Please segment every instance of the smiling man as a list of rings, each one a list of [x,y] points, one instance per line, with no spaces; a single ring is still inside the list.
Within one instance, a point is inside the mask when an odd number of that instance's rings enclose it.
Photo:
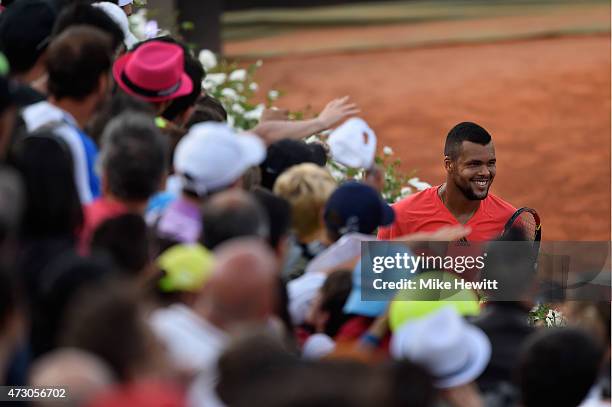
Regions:
[[[476,241],[489,240],[498,237],[502,232],[505,224],[515,211],[514,207],[500,198],[488,192],[496,173],[496,159],[494,145],[490,135],[485,129],[475,123],[463,122],[452,128],[447,137],[444,150],[444,164],[447,175],[445,183],[411,195],[393,206],[396,213],[396,221],[389,227],[380,229],[378,235],[379,240],[391,239],[417,232],[432,232],[442,227],[461,224],[471,227],[472,231],[466,239]]]

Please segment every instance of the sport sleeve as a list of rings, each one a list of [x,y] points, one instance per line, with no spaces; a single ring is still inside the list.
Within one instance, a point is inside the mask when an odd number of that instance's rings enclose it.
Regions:
[[[377,236],[377,240],[390,240],[397,236],[396,224],[394,222],[391,226],[385,227],[380,227],[378,230]]]

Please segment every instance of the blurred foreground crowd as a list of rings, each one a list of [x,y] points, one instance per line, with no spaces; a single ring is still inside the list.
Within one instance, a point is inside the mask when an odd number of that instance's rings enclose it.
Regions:
[[[385,178],[372,163],[372,150],[357,122],[344,121],[360,111],[347,97],[331,101],[314,120],[289,121],[282,111],[266,110],[259,124],[248,133],[237,133],[224,123],[228,117],[221,103],[201,91],[205,71],[184,43],[168,36],[140,42],[129,31],[130,3],[19,0],[1,3],[0,31],[0,158],[0,370],[4,385],[65,386],[69,400],[39,399],[33,405],[112,406],[467,406],[610,406],[610,303],[560,302],[568,327],[550,330],[528,324],[529,301],[479,303],[478,296],[467,302],[361,301],[360,242],[376,239],[377,228],[392,224],[395,214],[379,195]],[[322,143],[306,143],[303,139],[346,122],[350,124],[333,140],[337,156],[368,170],[364,179],[337,183],[325,166],[330,147]],[[470,232],[461,226],[417,234],[419,240],[457,240]],[[520,259],[508,258],[490,265],[508,271],[524,265]]]

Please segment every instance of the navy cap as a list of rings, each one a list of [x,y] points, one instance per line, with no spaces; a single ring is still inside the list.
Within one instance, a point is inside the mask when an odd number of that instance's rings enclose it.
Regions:
[[[17,72],[24,72],[32,68],[49,43],[54,23],[57,17],[57,11],[54,4],[48,0],[19,0],[10,5],[0,16],[0,49],[7,57],[11,66],[11,70]]]
[[[371,234],[380,226],[385,226],[391,224],[395,218],[395,214],[392,208],[383,200],[378,192],[370,186],[357,182],[349,181],[338,187],[332,194],[326,204],[324,212],[324,218],[327,228],[333,230],[341,236],[347,233],[353,232],[357,232],[365,234]]]

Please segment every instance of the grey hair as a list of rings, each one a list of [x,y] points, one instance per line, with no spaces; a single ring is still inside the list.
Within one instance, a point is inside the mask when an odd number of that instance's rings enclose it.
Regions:
[[[164,136],[156,126],[153,118],[143,113],[128,111],[121,114],[110,121],[102,134],[101,147],[98,164],[98,170],[101,176],[105,178],[109,190],[117,198],[129,201],[137,201],[146,200],[158,190],[167,169],[168,143]]]

